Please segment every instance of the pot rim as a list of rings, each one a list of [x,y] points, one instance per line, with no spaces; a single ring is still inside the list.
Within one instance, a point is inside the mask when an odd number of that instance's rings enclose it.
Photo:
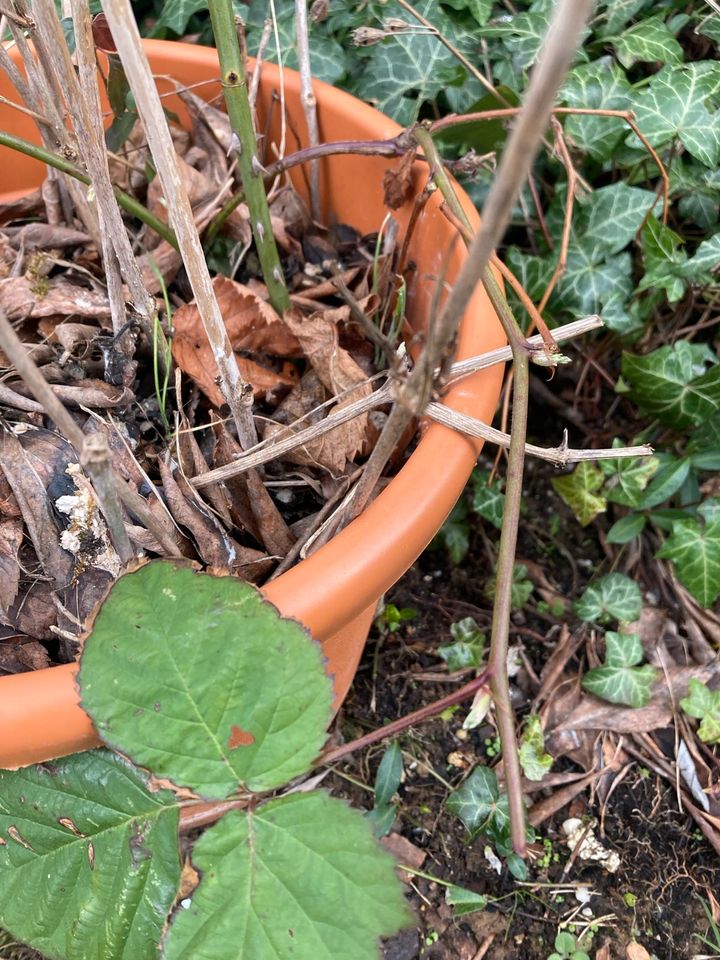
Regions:
[[[318,641],[328,641],[350,623],[367,615],[385,591],[413,564],[443,523],[464,488],[482,446],[481,440],[471,439],[433,422],[424,429],[416,448],[400,470],[361,515],[316,552],[261,589],[283,614],[300,620]],[[73,703],[75,722],[84,729],[86,747],[98,741],[88,740],[89,718],[82,712],[74,682],[76,663],[0,678],[0,727],[8,734],[8,725],[16,726],[19,722],[9,705],[24,700]],[[457,359],[464,359],[504,345],[505,339],[483,287],[476,288],[459,331]],[[446,405],[490,423],[502,384],[502,364],[457,381],[442,399]],[[350,111],[380,139],[396,136],[402,127],[358,99],[321,81],[314,81],[319,111]],[[203,70],[218,63],[215,49],[172,41],[146,40],[143,45],[153,63],[153,73],[162,74],[162,64],[178,58]],[[438,211],[441,200],[434,194],[426,208],[428,217],[436,210],[437,247],[443,251],[452,245],[453,227]],[[286,67],[283,72],[286,97],[299,97],[299,75]],[[276,64],[264,63],[262,84],[278,84],[280,72]],[[480,221],[469,197],[459,188],[459,198],[475,229]],[[57,740],[57,756],[64,752],[65,733],[51,726],[48,733]],[[448,272],[451,278],[465,258],[465,250],[457,250]]]

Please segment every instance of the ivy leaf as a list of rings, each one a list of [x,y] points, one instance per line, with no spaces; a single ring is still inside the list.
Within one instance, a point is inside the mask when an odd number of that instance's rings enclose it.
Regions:
[[[381,110],[405,127],[415,121],[422,102],[431,101],[447,86],[447,76],[456,70],[457,62],[454,56],[440,41],[435,34],[415,32],[400,32],[368,48],[366,65],[352,79],[353,93],[373,103]],[[419,13],[428,18],[445,37],[457,46],[463,47],[464,34],[433,0],[421,0],[415,6]]]
[[[459,788],[451,793],[447,802],[447,809],[461,820],[471,834],[481,832],[495,816],[501,803],[500,794],[495,773],[487,767],[477,765],[470,775]],[[506,798],[502,798],[505,802],[505,813],[507,813]]]
[[[607,533],[607,542],[615,544],[624,544],[629,542],[641,534],[646,525],[647,519],[645,515],[641,513],[631,513],[615,522]]]
[[[635,507],[641,501],[643,492],[651,479],[658,469],[659,461],[656,457],[632,457],[603,461],[601,465],[602,472],[606,475],[605,487],[603,492],[608,501],[626,506]]]
[[[651,665],[635,666],[644,658],[641,640],[638,635],[607,632],[605,636],[606,648],[605,662],[603,666],[589,670],[585,675],[582,681],[583,688],[608,702],[637,707],[643,707],[650,699],[652,686],[657,676],[657,672]]]
[[[606,511],[607,505],[606,498],[598,493],[604,482],[603,472],[597,467],[588,461],[582,461],[570,474],[552,479],[552,485],[555,490],[570,508],[582,526],[586,526],[599,514]]]
[[[663,20],[661,15],[645,18],[639,23],[626,30],[614,43],[616,55],[621,64],[627,69],[637,62],[660,62],[664,64],[682,63],[683,57],[683,49]]]
[[[608,328],[622,332],[622,327],[628,323],[625,307],[631,296],[633,289],[631,256],[626,252],[613,256],[606,256],[602,248],[576,243],[570,246],[567,259],[567,268],[559,289],[552,300],[572,314],[584,316],[595,313],[602,314]]]
[[[474,618],[468,617],[451,625],[450,631],[455,643],[442,646],[438,649],[439,656],[446,662],[449,671],[453,672],[459,670],[478,666],[482,663],[486,639],[485,633],[481,632]]]
[[[617,183],[595,190],[588,201],[583,206],[584,227],[579,229],[582,244],[585,249],[594,249],[593,257],[597,259],[596,251],[602,250],[609,254],[617,253],[631,242],[656,199],[656,195],[649,191],[629,186],[623,180]]]
[[[169,30],[178,35],[185,33],[186,28],[192,16],[201,11],[207,10],[207,0],[168,0],[162,6],[162,11],[161,15],[154,25],[152,32],[153,36],[161,35],[165,30]]]
[[[709,743],[720,742],[720,690],[711,691],[707,685],[692,677],[688,683],[688,696],[680,700],[680,705],[686,714],[702,720],[697,733],[702,741]]]
[[[525,565],[516,563],[513,569],[513,577],[511,587],[511,609],[521,609],[528,600],[534,589],[533,584],[527,577],[527,568]],[[496,576],[492,575],[485,588],[485,594],[492,601],[494,601],[496,589]]]
[[[536,6],[535,9],[519,12],[510,17],[503,17],[492,21],[484,27],[483,36],[501,38],[509,54],[511,63],[515,70],[523,70],[531,66],[535,61],[546,34],[549,21],[549,9]],[[513,86],[517,85],[516,77]]]
[[[469,550],[469,525],[467,517],[467,506],[463,500],[459,500],[454,507],[438,533],[431,543],[432,548],[446,547],[452,564],[456,566],[462,562]]]
[[[484,26],[489,18],[492,11],[492,0],[445,0],[445,6],[449,6],[458,11],[466,11],[473,16],[473,17],[480,26]]]
[[[666,68],[654,76],[647,90],[638,96],[634,105],[637,124],[650,143],[655,147],[667,145],[677,136],[690,154],[710,168],[716,167],[720,153],[720,116],[717,112],[711,113],[705,105],[708,87],[702,75],[683,67],[674,69]],[[639,142],[633,134],[628,142],[636,146]]]
[[[710,606],[720,594],[720,517],[716,516],[702,524],[696,519],[684,519],[673,521],[671,534],[657,553],[657,557],[672,560],[677,577],[699,603],[706,607]]]
[[[269,790],[306,771],[324,743],[331,705],[331,684],[323,669],[321,649],[297,622],[282,618],[254,587],[233,577],[216,577],[157,560],[118,579],[101,607],[84,647],[80,671],[81,702],[106,741],[159,776],[211,798],[228,796],[242,783],[249,790]],[[158,693],[157,678],[164,678],[163,688]]]
[[[663,346],[643,357],[623,352],[622,375],[629,385],[629,392],[642,411],[658,418],[665,424],[678,428],[701,423],[720,409],[720,365],[714,362],[708,371],[705,364],[716,359],[702,346],[680,340],[673,346]]]
[[[666,501],[682,487],[690,471],[691,463],[688,458],[678,459],[673,458],[668,462],[664,464],[654,477],[638,505],[643,509],[650,509]]]
[[[487,897],[466,888],[451,884],[446,889],[445,899],[448,904],[453,907],[453,917],[459,917],[483,910],[487,907],[488,901]]]
[[[603,57],[590,63],[580,65],[571,71],[566,80],[561,95],[567,106],[585,108],[623,110],[630,109],[632,88],[624,73],[610,57]],[[570,115],[565,122],[565,130],[568,136],[595,159],[601,161],[609,159],[627,131],[627,124],[621,119],[594,115],[578,116]]]
[[[356,811],[321,791],[291,794],[249,810],[231,812],[202,835],[192,851],[193,864],[203,875],[188,908],[177,913],[171,924],[164,945],[163,960],[196,960],[200,957],[233,960],[291,956],[296,960],[315,960],[319,957],[341,957],[345,960],[377,960],[377,937],[391,935],[410,921],[391,858],[375,843],[366,820]]]
[[[608,0],[601,16],[605,19],[605,23],[598,27],[598,32],[603,36],[614,36],[638,13],[646,7],[653,0]]]
[[[612,620],[631,622],[637,620],[642,610],[642,598],[640,590],[636,583],[628,577],[618,573],[612,573],[598,579],[588,587],[574,607],[575,612],[580,619],[596,623],[606,623]]]
[[[147,788],[148,777],[124,759],[105,750],[96,750],[16,771],[0,771],[0,924],[18,938],[50,957],[66,960],[151,960],[157,956],[157,944],[181,879],[177,845],[178,809],[175,796],[166,789],[151,793]]]
[[[552,767],[553,759],[544,749],[544,739],[540,717],[536,714],[530,714],[526,721],[519,747],[519,759],[523,772],[528,779],[534,781],[542,780],[544,776]]]
[[[706,284],[718,281],[718,267],[720,263],[720,233],[717,233],[700,244],[694,256],[689,259],[684,269],[684,274],[695,283]]]
[[[501,483],[497,479],[488,485],[489,471],[476,471],[473,475],[474,490],[473,495],[473,511],[494,525],[497,529],[501,529],[505,497],[501,489]]]

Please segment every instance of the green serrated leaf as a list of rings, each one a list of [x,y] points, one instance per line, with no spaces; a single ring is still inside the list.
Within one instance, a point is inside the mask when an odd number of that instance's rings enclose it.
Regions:
[[[706,362],[713,359],[702,346],[680,340],[673,346],[664,346],[644,356],[623,352],[622,367],[622,376],[629,386],[630,394],[644,412],[657,417],[667,425],[679,428],[701,423],[720,410],[720,364],[715,363],[706,370]]]
[[[702,524],[697,519],[683,519],[673,522],[671,534],[657,553],[657,557],[671,560],[674,564],[677,577],[699,603],[706,607],[711,605],[720,594],[720,517],[716,516]]]
[[[156,956],[159,938],[179,885],[180,867],[177,843],[178,810],[176,798],[168,791],[148,792],[146,774],[107,750],[97,750],[16,771],[0,771],[0,925],[50,958],[70,960],[150,960]]]
[[[462,887],[454,885],[451,885],[446,888],[445,900],[453,909],[453,915],[456,917],[465,916],[472,913],[482,911],[487,907],[488,901],[488,897]]]
[[[602,57],[592,62],[578,66],[569,73],[560,95],[568,106],[582,108],[622,110],[630,109],[632,88],[624,73],[610,57]],[[594,158],[601,161],[609,159],[627,131],[627,124],[621,119],[596,115],[576,116],[570,115],[565,122],[565,132],[580,148],[585,150]]]
[[[590,622],[606,623],[612,620],[630,622],[639,618],[642,608],[642,595],[636,583],[627,576],[617,573],[611,573],[600,578],[590,585],[574,605],[575,612],[580,619]]]
[[[403,762],[402,751],[398,741],[393,741],[384,754],[377,771],[375,783],[375,805],[381,807],[388,804],[400,786],[403,772]]]
[[[691,155],[707,166],[713,168],[717,165],[720,154],[720,114],[709,110],[705,104],[709,89],[707,77],[685,66],[673,68],[665,68],[653,77],[647,89],[639,94],[633,106],[638,126],[653,147],[663,146],[678,138]],[[640,144],[633,134],[628,142],[634,144]]]
[[[450,631],[455,643],[442,646],[438,649],[439,656],[446,662],[449,672],[478,666],[482,663],[486,638],[484,633],[479,628],[474,618],[468,617],[450,625]]]
[[[501,529],[505,497],[501,487],[501,483],[497,479],[492,483],[488,485],[489,471],[476,471],[473,475],[473,511],[494,525],[497,529]]]
[[[624,544],[629,542],[641,534],[646,525],[647,519],[645,515],[640,513],[631,513],[617,521],[612,525],[607,534],[607,542],[615,544]]]
[[[688,715],[702,720],[697,733],[703,741],[709,743],[720,742],[720,690],[711,691],[706,685],[697,679],[693,678],[688,681],[688,696],[680,700],[680,706]]]
[[[683,59],[683,49],[663,20],[662,15],[646,17],[639,23],[626,30],[614,43],[617,58],[626,69],[638,62],[659,62],[665,64],[681,63]]]
[[[607,632],[605,636],[606,646],[605,664],[601,667],[589,670],[585,675],[582,682],[583,688],[609,702],[622,704],[635,707],[642,707],[649,701],[653,684],[657,676],[657,671],[648,664],[642,667],[636,666],[643,658],[643,647],[638,635]]]
[[[527,717],[519,746],[519,759],[523,772],[527,779],[534,781],[542,780],[545,775],[552,767],[553,759],[544,749],[544,738],[540,717],[536,714],[531,714]]]
[[[233,811],[203,834],[193,850],[193,863],[203,876],[188,908],[178,912],[170,926],[164,945],[163,960],[266,960],[270,957],[291,957],[295,960],[316,960],[322,956],[350,960],[377,960],[377,937],[391,935],[410,921],[392,858],[378,847],[363,816],[338,800],[320,791],[303,794],[290,794],[249,811]]]
[[[604,482],[604,475],[600,469],[587,461],[582,461],[571,474],[555,478],[551,481],[554,489],[571,509],[581,525],[586,526],[599,514],[605,512],[607,505],[606,498],[598,493]]]
[[[100,610],[83,650],[80,671],[81,700],[105,741],[160,776],[210,798],[227,796],[241,785],[256,792],[271,789],[306,771],[324,743],[331,706],[331,683],[323,671],[321,649],[296,621],[283,619],[253,586],[233,578],[195,573],[189,568],[158,560],[118,579]]]

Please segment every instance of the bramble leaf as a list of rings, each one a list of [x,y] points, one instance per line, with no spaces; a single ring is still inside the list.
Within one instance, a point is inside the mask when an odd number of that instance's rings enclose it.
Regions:
[[[324,743],[331,705],[331,684],[322,667],[322,651],[298,622],[282,618],[253,586],[231,577],[216,577],[157,560],[118,579],[101,607],[84,647],[79,674],[82,702],[105,741],[161,777],[211,798],[228,796],[241,784],[250,790],[269,790],[306,771]]]
[[[605,497],[598,493],[604,482],[604,474],[600,469],[587,461],[582,461],[570,474],[552,479],[552,484],[554,489],[571,509],[582,526],[586,526],[600,513],[605,512],[607,505]]]
[[[702,606],[710,606],[720,594],[720,518],[716,515],[702,524],[696,519],[684,519],[673,521],[671,534],[657,553],[657,557],[672,560],[678,578]]]
[[[652,686],[657,676],[657,672],[651,665],[636,666],[643,658],[642,644],[639,636],[632,634],[623,634],[608,631],[605,636],[606,648],[605,662],[603,666],[589,670],[585,675],[582,681],[583,688],[608,702],[637,707],[643,707],[650,699]]]
[[[680,428],[693,424],[699,424],[720,410],[720,365],[705,346],[692,344],[680,339],[674,346],[664,346],[644,356],[623,352],[622,367],[622,376],[629,386],[629,394],[638,404],[642,411],[658,418],[669,426]]]
[[[179,814],[176,797],[168,790],[148,791],[148,776],[121,757],[102,749],[15,771],[0,771],[0,926],[49,957],[67,960],[153,960],[157,955],[157,944],[181,879],[177,834]]]
[[[346,960],[377,960],[377,937],[392,934],[410,921],[391,857],[378,846],[363,815],[321,791],[290,794],[250,810],[233,811],[208,830],[195,845],[192,856],[194,865],[203,876],[187,908],[176,913],[164,942],[163,960],[265,960],[268,956],[315,960],[319,957],[337,957]]]
[[[585,590],[579,601],[574,604],[574,610],[578,617],[589,622],[606,623],[612,620],[631,622],[639,618],[642,608],[642,596],[636,583],[628,577],[618,573],[611,573],[598,579]]]
[[[720,742],[720,690],[711,691],[708,686],[697,679],[693,678],[688,681],[688,696],[680,700],[680,705],[686,714],[702,720],[697,733],[702,741],[709,743]]]

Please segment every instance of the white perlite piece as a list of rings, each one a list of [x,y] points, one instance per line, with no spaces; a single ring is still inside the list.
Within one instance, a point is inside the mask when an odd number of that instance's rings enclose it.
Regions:
[[[570,818],[563,822],[562,829],[566,837],[566,842],[571,851],[575,851],[577,844],[582,843],[578,855],[583,860],[595,861],[611,873],[615,873],[620,868],[620,857],[616,852],[609,850],[600,843],[595,836],[592,828],[578,818]]]

